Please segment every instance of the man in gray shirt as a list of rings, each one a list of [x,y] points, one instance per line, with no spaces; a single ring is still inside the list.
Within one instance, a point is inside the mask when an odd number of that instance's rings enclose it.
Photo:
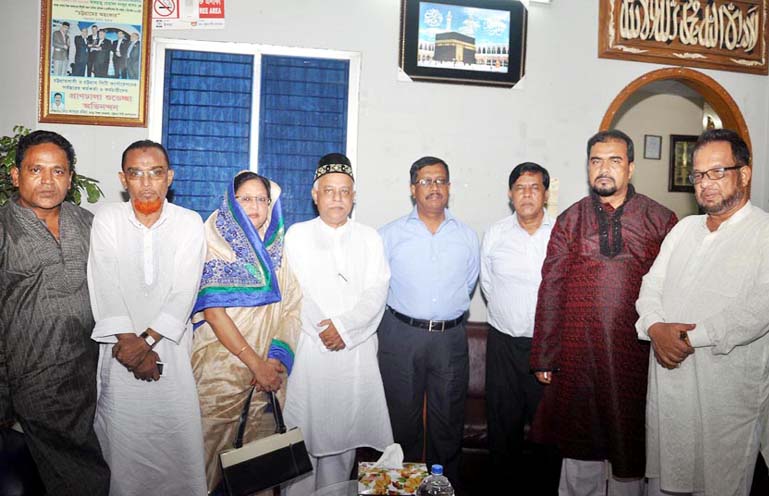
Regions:
[[[20,139],[16,152],[16,165],[11,170],[13,185],[19,190],[10,201],[0,208],[0,313],[0,426],[8,426],[17,420],[24,430],[26,441],[48,493],[52,495],[94,496],[108,494],[110,471],[103,458],[93,427],[96,398],[96,379],[97,345],[89,339],[93,323],[86,280],[86,270],[92,214],[64,200],[71,186],[75,156],[72,145],[60,135],[45,131],[36,131]]]

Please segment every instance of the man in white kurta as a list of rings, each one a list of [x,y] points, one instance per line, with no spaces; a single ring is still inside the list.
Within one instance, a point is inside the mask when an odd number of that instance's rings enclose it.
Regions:
[[[750,493],[754,467],[759,449],[768,457],[766,426],[769,413],[769,215],[749,202],[747,195],[750,177],[749,152],[743,140],[731,130],[713,130],[702,134],[695,149],[692,179],[698,204],[707,215],[690,216],[679,222],[667,236],[654,264],[644,279],[636,306],[640,317],[636,326],[640,339],[651,339],[653,348],[649,372],[647,407],[647,474],[650,495],[679,493],[715,496],[746,495]]]
[[[352,170],[348,159],[340,154],[330,154],[321,159],[312,193],[320,214],[318,218],[293,225],[286,234],[285,252],[302,289],[302,333],[298,342],[293,370],[288,380],[285,418],[287,425],[301,427],[315,472],[291,485],[285,494],[292,496],[307,496],[315,490],[349,478],[354,461],[356,447],[368,446],[381,451],[393,440],[377,357],[377,327],[383,315],[390,274],[385,258],[381,239],[376,230],[348,219],[354,196]]]
[[[203,224],[198,214],[164,201],[173,177],[165,151],[159,144],[143,141],[132,144],[124,154],[120,178],[131,199],[128,203],[103,205],[94,218],[88,267],[88,280],[95,325],[91,338],[101,343],[97,384],[98,390],[95,425],[105,458],[113,472],[110,490],[111,496],[158,495],[206,495],[201,423],[196,388],[190,365],[192,337],[189,316],[195,299],[205,254]],[[157,361],[163,362],[162,371]]]

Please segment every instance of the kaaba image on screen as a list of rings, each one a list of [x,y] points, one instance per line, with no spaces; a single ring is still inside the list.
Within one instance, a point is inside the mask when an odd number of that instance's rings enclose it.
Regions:
[[[435,48],[433,58],[434,60],[444,62],[460,62],[468,64],[474,64],[476,48],[475,43],[475,38],[456,32],[435,33]]]
[[[525,72],[526,9],[521,0],[406,0],[402,0],[399,63],[402,72],[412,80],[511,87],[522,78]]]

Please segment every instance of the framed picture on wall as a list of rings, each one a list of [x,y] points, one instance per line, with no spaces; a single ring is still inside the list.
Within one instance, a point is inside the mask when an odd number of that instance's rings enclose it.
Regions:
[[[660,160],[661,156],[662,136],[654,135],[644,135],[644,159]]]
[[[401,0],[401,18],[399,67],[413,80],[512,87],[523,77],[525,68],[527,13],[525,6],[518,0]]]
[[[74,124],[129,126],[146,126],[146,119],[149,45],[150,41],[150,10],[152,2],[136,0],[41,0],[40,53],[39,121]]]
[[[692,155],[698,136],[692,135],[670,135],[670,152],[669,183],[668,192],[694,192],[694,187],[689,181],[688,176],[692,173],[693,167],[693,159]]]

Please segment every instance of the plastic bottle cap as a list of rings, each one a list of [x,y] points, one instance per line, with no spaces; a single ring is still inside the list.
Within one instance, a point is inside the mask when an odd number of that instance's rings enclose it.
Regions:
[[[443,475],[443,466],[439,464],[433,464],[431,468],[431,473],[434,475]]]

